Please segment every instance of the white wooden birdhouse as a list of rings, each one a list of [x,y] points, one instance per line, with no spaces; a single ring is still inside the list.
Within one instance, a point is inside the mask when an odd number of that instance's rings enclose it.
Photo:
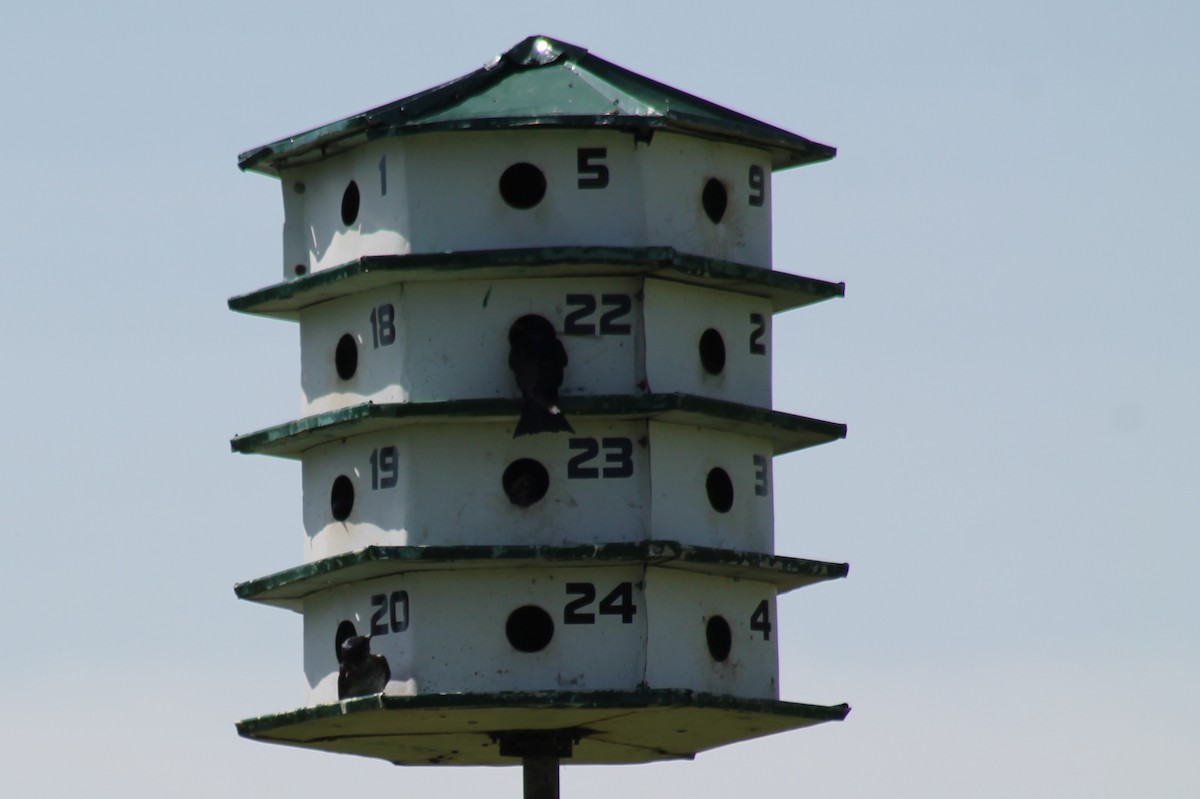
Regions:
[[[563,42],[532,36],[475,73],[427,91],[245,153],[240,167],[279,178],[284,194],[283,281],[229,301],[232,309],[300,324],[302,405],[297,419],[233,439],[234,450],[297,459],[302,465],[303,564],[237,586],[238,596],[303,614],[305,703],[300,709],[241,722],[245,737],[411,763],[494,764],[527,754],[532,739],[579,763],[620,763],[686,757],[715,746],[844,717],[849,709],[780,701],[776,616],[780,593],[847,574],[847,565],[775,556],[773,457],[844,437],[844,425],[771,410],[772,315],[843,294],[842,285],[776,271],[771,256],[771,173],[833,157],[835,150],[644,78]]]

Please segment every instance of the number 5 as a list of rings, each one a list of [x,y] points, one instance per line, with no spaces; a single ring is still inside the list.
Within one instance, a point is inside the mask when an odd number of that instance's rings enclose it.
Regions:
[[[609,168],[604,164],[595,162],[607,158],[607,148],[578,148],[577,153],[577,168],[579,175],[577,185],[579,189],[602,189],[608,186],[609,180]]]

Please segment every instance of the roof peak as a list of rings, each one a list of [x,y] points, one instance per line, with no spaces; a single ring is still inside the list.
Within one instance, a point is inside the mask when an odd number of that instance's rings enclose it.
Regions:
[[[629,132],[641,140],[649,140],[657,130],[762,149],[768,153],[774,170],[833,158],[835,150],[600,59],[585,48],[540,34],[523,40],[481,68],[451,81],[318,128],[243,153],[239,158],[240,168],[278,176],[282,170],[329,158],[378,138],[438,131],[599,128]]]
[[[564,58],[576,62],[588,54],[588,49],[544,35],[532,35],[516,44],[496,59],[506,59],[515,65],[525,67],[537,67],[550,65]]]

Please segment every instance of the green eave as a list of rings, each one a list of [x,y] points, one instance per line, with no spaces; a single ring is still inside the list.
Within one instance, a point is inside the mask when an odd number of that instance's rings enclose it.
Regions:
[[[241,153],[239,168],[276,176],[289,167],[319,161],[377,138],[434,131],[564,128],[601,128],[625,131],[645,141],[661,130],[758,148],[769,152],[774,170],[831,159],[837,150],[773,126],[637,74],[590,54],[585,48],[542,36],[531,36],[480,69],[455,80],[332,123]]]
[[[845,718],[851,710],[847,704],[829,706],[727,696],[667,688],[630,691],[559,691],[435,694],[408,696],[375,695],[248,719],[237,724],[238,733],[245,738],[336,753],[378,758],[400,765],[521,765],[520,758],[501,756],[498,738],[507,732],[559,731],[575,739],[572,754],[562,765],[636,763],[693,758],[697,753],[729,744]]]
[[[685,394],[563,396],[558,404],[573,421],[650,420],[758,437],[772,441],[775,456],[846,437],[846,425],[726,401]],[[413,403],[363,403],[307,417],[232,438],[231,445],[233,452],[299,458],[311,448],[346,438],[390,430],[407,425],[501,423],[514,424],[521,411],[521,400],[487,398]]]
[[[448,280],[497,280],[522,278],[644,276],[771,299],[774,312],[785,311],[845,294],[845,285],[737,263],[681,253],[670,247],[544,247],[397,255],[368,256],[229,299],[229,307],[234,311],[295,320],[301,310],[319,303],[397,283]]]
[[[676,541],[649,541],[577,546],[483,545],[451,546],[372,546],[320,560],[236,585],[235,592],[239,598],[302,612],[304,597],[336,587],[399,574],[452,569],[458,574],[467,570],[563,567],[604,567],[642,565],[772,584],[780,593],[824,581],[846,577],[849,567],[844,564],[682,544]]]

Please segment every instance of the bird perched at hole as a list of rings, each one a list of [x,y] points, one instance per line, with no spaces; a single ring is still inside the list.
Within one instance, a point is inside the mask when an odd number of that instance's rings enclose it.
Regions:
[[[382,692],[390,679],[391,674],[389,666],[384,656],[370,653],[370,637],[355,635],[345,639],[340,645],[338,651],[339,668],[338,683],[338,694],[339,700]]]
[[[509,331],[510,353],[508,363],[525,401],[513,437],[546,432],[575,432],[558,407],[558,390],[564,380],[564,370],[568,362],[566,351],[550,322],[539,315],[526,315],[516,320]]]

